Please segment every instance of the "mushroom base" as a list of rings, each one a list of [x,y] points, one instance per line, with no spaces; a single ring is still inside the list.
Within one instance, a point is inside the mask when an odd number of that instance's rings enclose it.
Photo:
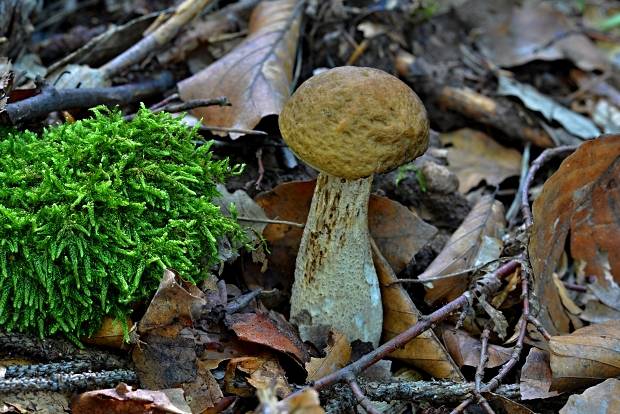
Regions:
[[[353,180],[347,180],[321,173],[318,179],[296,262],[295,281],[293,285],[291,303],[291,320],[298,325],[301,337],[319,346],[326,341],[328,329],[332,328],[346,335],[349,341],[357,339],[377,345],[381,335],[383,315],[380,289],[372,258],[368,227],[368,205],[372,177]]]

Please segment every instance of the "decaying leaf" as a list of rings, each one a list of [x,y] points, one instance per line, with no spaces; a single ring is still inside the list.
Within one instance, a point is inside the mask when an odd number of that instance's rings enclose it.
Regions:
[[[351,360],[351,346],[346,336],[338,332],[331,331],[327,341],[327,346],[324,352],[326,357],[318,358],[311,358],[309,362],[304,365],[308,374],[306,381],[309,382],[317,380],[345,366]]]
[[[573,135],[583,139],[589,139],[597,136],[601,133],[596,126],[590,119],[567,108],[561,105],[551,98],[541,93],[533,87],[504,76],[499,76],[498,94],[513,96],[521,100],[526,107],[535,111],[542,113],[550,122],[555,121],[562,125],[566,131]]]
[[[272,389],[278,397],[283,398],[292,392],[287,380],[286,375],[284,371],[275,357],[268,355],[255,356],[236,358],[230,360],[227,366],[224,382],[226,391],[242,397],[249,397],[254,395],[257,390]]]
[[[253,12],[249,24],[249,36],[227,55],[195,75],[178,83],[180,96],[184,100],[213,98],[225,95],[233,105],[230,107],[208,107],[194,110],[193,114],[204,119],[209,125],[232,128],[251,129],[265,116],[279,114],[285,101],[289,97],[300,26],[302,3],[296,0],[278,0],[266,2],[260,2]],[[244,134],[230,133],[231,138],[235,139]]]
[[[479,339],[472,336],[465,331],[460,329],[456,330],[452,327],[443,325],[440,329],[443,341],[451,356],[459,367],[468,366],[475,367],[479,366],[481,348],[483,348]],[[512,349],[493,344],[488,344],[488,361],[485,368],[494,368],[504,364],[511,358]]]
[[[447,151],[448,157],[449,169],[456,174],[459,180],[459,192],[466,193],[484,180],[488,185],[497,186],[508,177],[518,176],[520,172],[521,156],[518,151],[504,147],[482,132],[466,128],[449,133],[440,134],[439,138],[444,146],[449,146]]]
[[[552,390],[564,391],[592,384],[601,380],[614,377],[620,375],[620,321],[616,320],[598,324],[594,324],[577,330],[569,335],[553,336],[549,342],[550,354],[550,363],[553,376]]]
[[[72,412],[76,414],[88,414],[127,413],[180,414],[191,414],[190,408],[183,399],[183,391],[179,389],[162,391],[140,390],[141,389],[133,390],[132,387],[122,383],[113,389],[108,389],[86,392],[79,395],[74,399],[71,405]],[[175,404],[170,400],[174,398]]]
[[[536,60],[551,60],[570,59],[580,68],[587,71],[598,69],[603,71],[610,65],[605,57],[585,34],[577,29],[566,16],[549,4],[542,2],[525,3],[521,5],[510,2],[501,2],[471,1],[459,8],[459,15],[478,29],[477,43],[485,55],[497,65],[508,67],[521,65]],[[484,9],[492,9],[490,13],[480,16]],[[567,34],[559,37],[560,33]]]
[[[542,192],[533,205],[534,222],[531,232],[529,251],[534,277],[533,291],[540,302],[540,310],[537,317],[552,334],[569,332],[570,321],[560,300],[552,275],[564,250],[569,232],[572,259],[586,262],[585,273],[603,279],[607,268],[616,281],[620,280],[620,211],[620,182],[617,178],[620,174],[620,135],[610,135],[586,142],[562,163],[560,167],[544,185]]]
[[[320,405],[319,396],[318,392],[311,388],[306,388],[289,398],[278,401],[272,389],[267,389],[257,390],[257,395],[261,405],[254,411],[258,413],[287,414],[324,414],[325,412]]]
[[[531,348],[521,372],[520,383],[521,400],[542,399],[553,397],[559,395],[558,391],[549,391],[552,383],[552,376],[548,352],[534,347]]]
[[[589,388],[581,394],[571,395],[566,404],[559,412],[561,414],[581,414],[585,413],[592,414],[614,414],[620,412],[620,380],[611,378],[595,386]]]
[[[199,360],[196,351],[197,347],[195,333],[192,329],[196,316],[205,304],[204,294],[194,285],[182,282],[173,272],[166,270],[157,291],[138,326],[140,346],[134,347],[132,356],[141,384],[151,389],[162,389],[174,387],[182,387],[192,410],[200,412],[215,405],[223,396],[219,387],[209,370],[211,367],[203,360]]]
[[[499,413],[522,414],[534,414],[534,412],[527,407],[512,400],[503,396],[494,393],[488,392],[483,392],[482,394],[487,400],[495,411]]]
[[[441,252],[423,273],[417,277],[422,280],[430,279],[459,272],[467,269],[484,265],[498,258],[503,246],[501,239],[505,227],[504,210],[502,204],[491,196],[487,195],[481,198],[449,240]],[[439,300],[452,300],[465,291],[468,285],[467,275],[459,275],[454,277],[432,281],[432,287],[428,288],[425,300],[432,304]]]
[[[416,323],[421,315],[409,295],[398,281],[397,277],[387,261],[373,241],[373,259],[379,280],[383,305],[383,331],[382,340],[386,341],[401,333]],[[436,378],[445,378],[460,382],[463,378],[461,372],[432,330],[428,330],[391,353],[390,357],[400,360],[424,371]]]
[[[108,317],[106,317],[98,331],[89,337],[80,339],[85,343],[117,349],[122,349],[127,347],[127,344],[125,340],[125,329],[132,329],[133,322],[128,318],[124,326],[121,321]]]
[[[371,195],[369,203],[369,231],[395,272],[401,271],[418,251],[431,240],[437,231],[435,227],[425,222],[414,213],[400,204],[387,198]],[[315,181],[282,183],[269,192],[258,195],[255,200],[264,210],[269,218],[289,221],[296,223],[305,223],[314,191]],[[268,224],[264,231],[263,235],[270,245],[269,268],[264,276],[281,283],[287,280],[290,287],[295,267],[295,261],[304,229],[286,224]]]
[[[309,357],[300,338],[299,338],[294,329],[283,317],[272,311],[268,314],[262,313],[238,313],[229,316],[227,320],[231,328],[241,340],[266,346],[272,349],[286,354],[292,357],[300,364],[307,362]]]

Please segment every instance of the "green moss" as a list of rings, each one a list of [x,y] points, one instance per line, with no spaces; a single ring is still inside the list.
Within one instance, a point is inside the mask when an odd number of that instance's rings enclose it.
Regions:
[[[42,336],[61,332],[73,338],[91,334],[98,328],[103,317],[109,315],[122,319],[131,312],[132,304],[149,298],[156,290],[164,268],[174,268],[187,280],[198,281],[206,277],[208,268],[218,261],[217,240],[228,237],[238,247],[245,242],[245,235],[234,219],[223,216],[211,200],[218,195],[215,185],[241,169],[237,166],[231,167],[228,160],[213,160],[208,144],[197,147],[193,142],[197,134],[166,113],[154,114],[143,108],[132,121],[124,121],[120,112],[98,108],[92,118],[48,129],[39,136],[35,133],[0,130],[0,327],[9,330],[37,332]]]

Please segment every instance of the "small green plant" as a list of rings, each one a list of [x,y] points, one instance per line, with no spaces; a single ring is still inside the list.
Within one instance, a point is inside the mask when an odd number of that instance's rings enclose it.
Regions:
[[[31,132],[0,130],[0,327],[7,330],[38,332],[42,336],[60,332],[74,339],[94,333],[106,314],[122,320],[130,313],[135,302],[148,299],[156,290],[164,268],[174,268],[183,278],[196,282],[207,277],[209,267],[218,262],[218,239],[229,238],[237,248],[246,243],[245,233],[233,218],[224,216],[211,200],[219,195],[215,185],[240,172],[240,166],[231,166],[227,160],[214,160],[208,145],[195,146],[196,132],[165,113],[154,114],[143,107],[132,121],[125,121],[119,112],[96,107],[92,118],[47,129],[40,136]]]
[[[398,187],[401,182],[408,176],[410,172],[414,173],[419,186],[422,193],[427,191],[426,179],[424,175],[421,170],[416,167],[412,164],[405,164],[397,169],[397,173],[395,179],[395,185]]]

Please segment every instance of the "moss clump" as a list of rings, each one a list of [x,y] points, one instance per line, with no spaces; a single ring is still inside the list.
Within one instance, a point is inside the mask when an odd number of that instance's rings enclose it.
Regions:
[[[198,147],[193,143],[196,133],[167,114],[154,114],[143,108],[131,122],[124,121],[120,112],[96,108],[92,118],[48,129],[38,136],[34,133],[0,130],[0,326],[6,330],[33,331],[45,336],[59,331],[73,338],[93,334],[106,314],[120,318],[130,313],[133,302],[148,299],[156,289],[164,268],[174,268],[185,278],[196,282],[207,276],[207,268],[218,261],[217,240],[227,238],[239,245],[245,241],[244,233],[234,219],[223,216],[211,200],[218,195],[215,184],[240,171],[226,160],[213,160],[208,145]]]

